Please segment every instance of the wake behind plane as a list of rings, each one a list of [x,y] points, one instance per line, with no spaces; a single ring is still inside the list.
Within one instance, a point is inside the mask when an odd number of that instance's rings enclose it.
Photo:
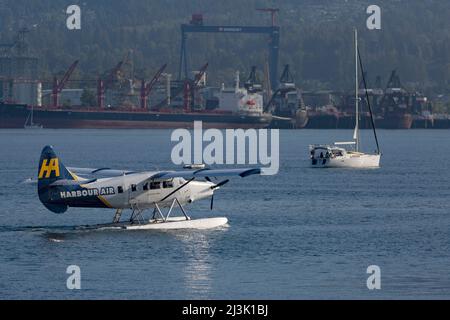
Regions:
[[[41,154],[38,175],[38,193],[40,201],[50,211],[60,214],[66,212],[69,207],[100,208],[116,209],[112,223],[103,225],[107,227],[133,230],[146,229],[207,229],[225,225],[228,221],[226,217],[199,219],[191,219],[183,206],[202,199],[211,198],[211,211],[213,207],[214,192],[230,181],[226,179],[214,184],[211,178],[238,176],[243,177],[261,174],[261,168],[229,169],[211,169],[200,166],[189,166],[187,170],[175,171],[150,171],[138,172],[118,170],[114,170],[107,168],[77,168],[65,167],[51,146],[45,146]],[[129,219],[121,222],[123,210],[131,210],[131,215]],[[183,216],[171,216],[177,206],[181,211]],[[143,214],[148,210],[152,211],[151,217],[147,218]]]

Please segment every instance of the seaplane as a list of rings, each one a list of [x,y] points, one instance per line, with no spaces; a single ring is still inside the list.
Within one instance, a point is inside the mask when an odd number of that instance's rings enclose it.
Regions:
[[[134,230],[165,229],[209,229],[219,227],[227,224],[228,220],[224,217],[192,219],[188,215],[184,206],[203,199],[211,198],[211,211],[213,208],[214,192],[229,182],[229,178],[214,184],[213,179],[235,176],[244,177],[261,174],[262,168],[222,169],[214,169],[208,168],[203,165],[188,165],[178,171],[150,171],[138,172],[105,168],[85,168],[65,167],[60,159],[56,154],[52,146],[45,146],[42,151],[39,163],[38,176],[38,196],[43,205],[52,212],[59,214],[66,212],[69,207],[94,208],[103,208],[116,209],[112,223],[95,226],[103,228]],[[122,220],[122,213],[126,210],[131,210],[130,218]],[[177,207],[182,211],[175,217],[174,211]],[[145,211],[151,211],[150,216],[145,217]]]

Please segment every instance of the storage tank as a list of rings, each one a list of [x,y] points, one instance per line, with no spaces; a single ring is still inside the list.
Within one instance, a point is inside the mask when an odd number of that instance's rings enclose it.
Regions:
[[[13,81],[11,80],[5,79],[1,79],[0,82],[0,101],[11,101],[12,99],[12,95]]]
[[[38,96],[39,89],[38,88],[39,86],[37,81],[28,82],[17,80],[13,84],[13,93],[12,98],[15,103],[31,105],[38,105],[39,101]]]
[[[36,90],[37,98],[36,106],[41,107],[42,105],[42,82],[37,82]]]

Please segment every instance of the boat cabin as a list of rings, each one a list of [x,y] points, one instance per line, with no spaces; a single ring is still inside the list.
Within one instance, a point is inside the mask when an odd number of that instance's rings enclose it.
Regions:
[[[310,159],[312,160],[312,164],[315,165],[319,163],[320,161],[324,164],[326,163],[328,159],[332,159],[337,158],[344,157],[347,155],[347,151],[343,148],[337,146],[331,145],[311,145],[310,148]]]

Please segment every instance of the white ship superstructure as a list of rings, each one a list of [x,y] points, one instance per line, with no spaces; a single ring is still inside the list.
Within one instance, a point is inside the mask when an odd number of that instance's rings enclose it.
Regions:
[[[240,88],[239,74],[237,71],[235,82],[235,88],[225,88],[223,85],[219,93],[219,109],[222,111],[228,111],[237,114],[256,116],[261,116],[263,113],[263,96],[257,92],[253,93],[249,92],[246,88]]]

